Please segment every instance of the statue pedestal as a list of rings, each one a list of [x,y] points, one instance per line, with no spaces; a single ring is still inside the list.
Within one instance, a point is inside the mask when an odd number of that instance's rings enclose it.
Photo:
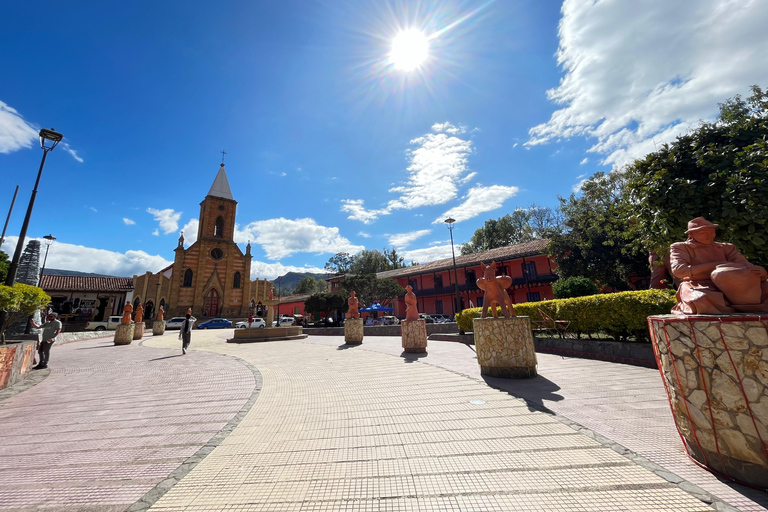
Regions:
[[[139,340],[143,338],[145,328],[145,324],[144,322],[140,322],[138,323],[134,323],[134,328],[133,339],[135,340]]]
[[[400,323],[401,329],[402,347],[406,353],[426,353],[427,341],[426,320],[422,319],[417,320],[403,321]]]
[[[116,327],[114,342],[115,345],[126,345],[130,344],[134,338],[134,324],[121,324]]]
[[[362,344],[364,331],[364,324],[362,318],[349,318],[345,320],[345,343],[352,345]]]
[[[153,330],[152,328],[153,335],[163,335],[165,331],[165,321],[161,320],[157,320],[153,322]]]
[[[272,299],[266,299],[261,302],[267,306],[267,310],[266,327],[271,329],[274,319],[275,321],[274,314],[274,310],[273,306],[278,305],[278,300]],[[277,324],[276,327],[280,327]]]
[[[531,378],[537,376],[537,363],[529,317],[525,316],[518,316],[507,318],[475,318],[473,322],[474,339],[478,362],[481,368],[481,375],[503,378]]]
[[[768,442],[768,360],[764,355],[768,346],[768,327],[765,316],[743,315],[717,315],[695,316],[661,315],[648,318],[650,333],[657,362],[668,394],[675,423],[690,457],[715,473],[761,489],[768,488],[768,454],[764,448]]]

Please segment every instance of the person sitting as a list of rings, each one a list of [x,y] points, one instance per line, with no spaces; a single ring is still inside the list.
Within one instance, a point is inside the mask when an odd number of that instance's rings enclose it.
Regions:
[[[372,317],[368,316],[365,321],[365,325],[368,326],[373,326],[374,324]]]
[[[673,275],[682,280],[677,292],[677,303],[671,312],[682,315],[705,314],[729,314],[735,311],[768,312],[768,285],[765,281],[768,275],[765,268],[750,263],[733,244],[714,242],[718,224],[714,224],[701,217],[689,221],[686,233],[690,236],[687,241],[672,244],[670,248],[670,262]]]

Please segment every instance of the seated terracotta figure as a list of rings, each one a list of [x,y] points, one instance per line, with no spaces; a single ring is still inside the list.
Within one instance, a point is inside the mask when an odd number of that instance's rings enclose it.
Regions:
[[[482,264],[483,272],[483,277],[476,281],[479,288],[485,291],[483,302],[483,306],[481,312],[481,318],[486,318],[487,308],[491,308],[492,316],[497,317],[496,305],[500,306],[504,317],[516,316],[511,300],[506,290],[512,283],[512,278],[506,275],[496,276],[496,264],[493,262],[489,265]]]
[[[123,316],[121,320],[121,324],[130,324],[131,322],[131,315],[133,311],[133,307],[129,301],[127,301],[124,307],[124,312]]]
[[[137,307],[134,319],[136,323],[141,323],[143,320],[143,315],[144,311],[143,306],[140,302]]]
[[[674,276],[682,280],[677,292],[677,303],[671,312],[683,315],[706,314],[727,314],[737,312],[768,312],[768,284],[765,280],[768,274],[764,268],[750,263],[733,244],[714,242],[717,225],[699,217],[689,222],[687,233],[689,237],[687,241],[672,244],[670,248],[671,267]]]
[[[345,318],[359,318],[360,314],[358,310],[359,302],[356,296],[356,292],[351,291],[348,301],[349,311],[345,314]]]
[[[412,291],[412,286],[408,285],[406,287],[406,293],[404,297],[406,308],[406,321],[419,320],[419,314],[417,308],[417,300],[416,296]]]

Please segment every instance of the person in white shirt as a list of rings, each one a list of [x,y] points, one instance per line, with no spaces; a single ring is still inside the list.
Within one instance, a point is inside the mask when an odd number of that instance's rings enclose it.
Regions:
[[[32,369],[43,369],[47,368],[50,356],[50,350],[62,328],[62,323],[57,318],[57,313],[50,312],[47,316],[47,321],[41,325],[36,324],[30,318],[30,325],[36,329],[43,329],[42,340],[39,344],[38,349],[40,360],[39,364]]]
[[[182,324],[179,335],[179,339],[182,340],[182,354],[186,354],[191,341],[191,332],[195,322],[196,322],[196,318],[189,313],[187,313],[185,322]]]

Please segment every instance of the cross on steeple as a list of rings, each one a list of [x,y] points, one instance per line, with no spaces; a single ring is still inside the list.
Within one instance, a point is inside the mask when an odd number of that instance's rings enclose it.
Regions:
[[[222,164],[224,164],[224,159],[226,154],[227,154],[225,150],[223,150],[221,151],[222,155]]]

